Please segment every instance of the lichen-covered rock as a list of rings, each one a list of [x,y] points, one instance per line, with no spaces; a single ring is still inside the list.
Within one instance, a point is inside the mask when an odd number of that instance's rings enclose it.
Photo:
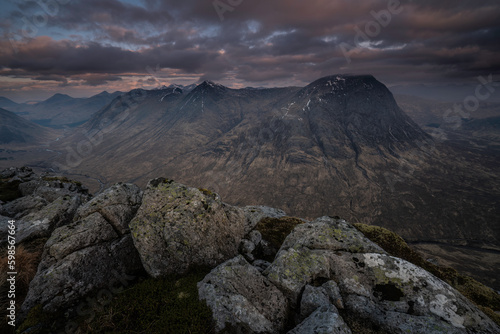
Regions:
[[[150,181],[144,193],[142,205],[130,225],[135,245],[141,255],[141,259],[147,272],[154,277],[175,273],[184,273],[193,265],[207,265],[213,267],[237,255],[239,245],[245,233],[245,228],[247,221],[241,209],[224,204],[218,195],[205,190],[201,190],[184,186],[174,182],[161,178]]]
[[[0,214],[6,216],[16,219],[20,219],[28,214],[37,212],[41,210],[45,206],[49,203],[41,197],[33,195],[21,197],[5,204],[0,207]]]
[[[446,329],[446,333],[465,333],[469,332],[496,333],[499,329],[494,323],[466,298],[446,283],[421,268],[401,259],[382,254],[367,253],[355,258],[352,254],[342,254],[336,258],[334,268],[343,278],[339,284],[343,293],[360,296],[365,298],[349,298],[345,300],[346,308],[370,319],[390,332],[397,332],[401,327],[401,321],[404,320],[405,329],[413,333],[437,333],[436,328]]]
[[[311,223],[297,226],[285,241],[274,262],[264,273],[291,301],[292,306],[304,308],[307,313],[318,304],[326,302],[323,291],[329,290],[330,302],[367,321],[389,333],[499,333],[500,329],[474,305],[453,288],[421,268],[401,259],[389,256],[377,246],[365,238],[360,238],[352,227],[346,222],[324,217]],[[307,285],[318,281],[331,280],[319,290]],[[301,327],[300,333],[310,331]],[[335,300],[340,291],[341,299]]]
[[[280,250],[286,250],[290,248],[305,247],[318,250],[347,251],[353,253],[362,253],[366,252],[379,253],[386,253],[383,249],[368,239],[352,225],[341,219],[335,219],[328,217],[321,217],[310,223],[305,223],[297,226],[285,240]]]
[[[254,267],[247,262],[241,255],[220,265],[205,277],[198,285],[200,299],[205,300],[207,305],[211,308],[216,325],[216,330],[221,331],[226,329],[232,332],[257,333],[277,333],[283,329],[287,318],[288,302],[284,295],[274,286]]]
[[[77,209],[82,203],[84,199],[78,194],[74,196],[64,196],[57,199],[40,210],[29,214],[25,216],[19,221],[16,222],[17,227],[16,242],[20,243],[24,241],[28,241],[37,238],[48,238],[55,229],[71,222]]]
[[[272,283],[278,287],[289,299],[293,308],[299,303],[298,299],[304,287],[309,284],[318,279],[325,280],[331,279],[330,258],[330,253],[323,250],[311,250],[307,248],[289,248],[291,249],[281,251],[269,268],[264,271],[264,275],[266,275]]]
[[[134,184],[118,183],[107,189],[99,195],[86,203],[79,208],[75,217],[76,220],[86,217],[96,212],[100,213],[116,230],[120,235],[131,232],[130,231],[128,224],[132,219],[139,208],[142,200],[142,192],[140,188]]]
[[[385,253],[381,248],[369,240],[351,225],[342,220],[338,220],[327,217],[317,218],[314,222],[299,224],[285,240],[275,260],[265,273],[273,284],[277,285],[291,300],[292,305],[296,305],[300,294],[305,285],[319,278],[329,280],[332,276],[331,264],[333,251],[343,251],[360,252],[365,251]]]
[[[134,246],[130,233],[126,233],[115,226],[127,226],[129,217],[134,215],[137,205],[125,209],[126,213],[113,216],[117,220],[108,220],[100,212],[110,213],[115,209],[115,202],[109,200],[109,192],[105,192],[95,198],[94,210],[82,210],[77,221],[56,229],[45,244],[41,262],[36,275],[30,284],[29,292],[21,308],[21,317],[35,305],[41,304],[45,311],[54,312],[73,306],[84,297],[102,289],[107,289],[123,277],[127,277],[143,271],[142,264],[138,253]],[[139,189],[134,186],[121,184],[114,187],[114,191],[121,194],[120,198],[136,198]]]
[[[315,311],[299,325],[287,333],[290,334],[315,334],[319,333],[330,334],[351,334],[352,332],[339,314],[337,309],[332,304],[322,306]]]

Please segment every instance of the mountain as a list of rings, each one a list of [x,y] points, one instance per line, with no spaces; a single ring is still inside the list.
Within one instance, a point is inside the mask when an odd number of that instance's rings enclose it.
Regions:
[[[4,97],[0,97],[0,108],[3,108],[9,110],[16,108],[19,104],[9,99]]]
[[[460,141],[442,141],[434,139],[401,110],[390,91],[372,76],[335,75],[319,79],[305,87],[291,87],[267,89],[231,89],[206,80],[191,91],[176,87],[149,91],[137,89],[120,96],[96,113],[77,131],[50,146],[57,154],[38,166],[80,176],[81,181],[93,182],[93,190],[102,189],[104,185],[126,180],[144,186],[149,179],[163,175],[180,182],[214,190],[234,205],[268,205],[286,210],[289,214],[309,218],[325,215],[340,216],[354,223],[373,224],[389,228],[420,247],[427,245],[465,249],[483,254],[500,251],[500,227],[496,222],[500,214],[500,209],[497,204],[500,200],[500,155],[488,155],[479,147],[463,146]],[[457,255],[453,264],[480,277],[492,285],[497,285],[498,270],[492,270],[486,256],[478,256],[474,268],[465,267],[471,260]]]
[[[46,141],[51,135],[51,130],[47,129],[29,121],[7,110],[0,108],[0,145],[38,145],[42,142]]]
[[[115,98],[121,94],[121,92],[116,92],[111,94],[106,92],[102,92],[89,98],[74,98],[65,94],[56,94],[44,101],[34,104],[20,104],[9,109],[15,112],[19,115],[40,125],[53,128],[74,127],[82,124],[89,120],[92,115],[100,109],[109,103]]]

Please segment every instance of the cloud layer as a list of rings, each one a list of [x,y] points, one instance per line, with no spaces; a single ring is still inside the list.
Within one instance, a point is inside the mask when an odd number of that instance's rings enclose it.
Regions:
[[[80,0],[12,1],[0,5],[3,32],[0,39],[0,95],[20,96],[36,91],[96,92],[101,90],[126,89],[163,83],[189,83],[208,78],[233,87],[303,85],[321,76],[336,73],[371,73],[388,84],[421,83],[457,83],[470,81],[479,75],[498,74],[500,67],[500,23],[500,6],[497,0],[469,1],[388,0],[366,1],[338,0],[273,0],[210,0],[158,1]]]

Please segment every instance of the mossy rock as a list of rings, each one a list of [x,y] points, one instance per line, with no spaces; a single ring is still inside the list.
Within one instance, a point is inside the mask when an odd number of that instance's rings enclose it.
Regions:
[[[492,289],[486,286],[470,277],[460,274],[453,268],[437,266],[427,261],[417,252],[410,248],[403,238],[391,231],[381,227],[363,224],[352,224],[368,238],[377,244],[390,254],[390,255],[401,258],[418,266],[426,270],[449,284],[475,304],[496,323],[500,326],[500,315],[495,312],[500,312],[500,295]]]

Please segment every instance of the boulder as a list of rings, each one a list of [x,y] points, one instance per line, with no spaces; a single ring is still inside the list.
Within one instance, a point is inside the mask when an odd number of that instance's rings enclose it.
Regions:
[[[314,287],[310,285],[306,285],[303,291],[301,300],[300,305],[300,316],[303,320],[309,316],[320,307],[330,305],[330,299],[325,289],[321,287]]]
[[[305,312],[304,316],[317,306],[327,303],[324,295],[329,295],[329,302],[344,308],[347,312],[365,320],[388,333],[499,333],[500,329],[479,309],[452,287],[421,268],[401,259],[389,256],[377,246],[364,237],[345,221],[322,217],[309,224],[300,225],[287,237],[274,262],[264,273],[289,299],[292,306]],[[331,306],[323,305],[321,313],[316,310],[315,322],[320,315],[326,323],[332,319]],[[299,326],[299,330],[291,333],[310,333],[311,324],[311,315]],[[315,285],[328,280],[320,289],[311,287],[307,284]]]
[[[359,252],[367,251],[385,253],[380,247],[372,242],[351,225],[343,220],[327,217],[317,218],[314,222],[297,225],[285,240],[274,261],[264,274],[290,298],[292,305],[297,305],[299,296],[306,285],[317,280],[331,280],[333,276],[331,263],[334,252],[344,251]]]
[[[216,325],[216,330],[221,331],[225,329],[231,332],[258,333],[278,333],[284,328],[287,317],[288,307],[288,302],[284,295],[274,286],[254,267],[247,262],[241,255],[222,264],[210,272],[198,285],[200,299],[206,301],[207,305],[211,308]]]
[[[57,199],[40,210],[29,214],[25,216],[20,220],[16,222],[17,227],[16,242],[20,243],[24,241],[28,241],[37,238],[48,238],[56,228],[57,228],[72,222],[75,212],[84,200],[79,194],[72,197],[70,196],[64,196]]]
[[[128,224],[132,219],[139,208],[141,204],[143,194],[139,187],[133,184],[118,183],[107,189],[98,196],[87,202],[78,209],[75,219],[80,219],[97,212],[112,225],[117,232],[121,235],[131,232],[130,231]]]
[[[31,213],[35,213],[39,211],[49,203],[46,200],[39,196],[33,195],[28,196],[24,196],[4,204],[0,208],[0,214],[6,216],[16,219],[20,219],[25,216]]]
[[[292,248],[306,247],[310,249],[320,250],[341,251],[345,251],[353,253],[362,253],[366,252],[379,253],[385,253],[385,251],[366,237],[353,226],[342,219],[336,219],[329,217],[321,217],[310,223],[301,224],[296,227],[285,240],[280,250],[286,250]]]
[[[98,291],[113,292],[118,282],[143,270],[139,256],[134,246],[129,230],[115,227],[127,226],[129,217],[133,216],[138,206],[137,200],[140,196],[140,189],[133,185],[121,184],[112,187],[112,190],[102,193],[94,199],[97,204],[92,207],[96,210],[78,210],[78,216],[74,222],[56,229],[45,245],[41,261],[36,275],[30,284],[29,291],[20,311],[22,316],[37,304],[41,304],[45,311],[54,312],[74,306],[86,296]],[[125,211],[116,215],[104,217],[101,212],[109,213],[114,212],[116,201],[110,200],[112,192],[120,194],[119,198],[134,204],[129,207],[120,207]]]
[[[274,262],[264,271],[264,275],[285,294],[291,303],[292,307],[296,307],[299,303],[299,297],[306,285],[319,281],[326,281],[332,279],[332,274],[330,262],[330,252],[322,250],[311,250],[307,248],[291,248],[287,250],[280,251]]]
[[[318,333],[331,334],[350,334],[352,333],[350,329],[339,314],[335,306],[328,304],[318,308],[306,319],[300,324],[292,330],[287,333],[290,334],[314,334]]]
[[[247,206],[242,208],[243,211],[247,219],[246,233],[247,233],[254,229],[257,224],[264,218],[280,218],[286,216],[286,213],[282,210],[269,207],[265,206]]]
[[[240,242],[245,234],[246,218],[242,210],[223,203],[218,195],[205,190],[188,187],[163,178],[150,181],[145,191],[142,204],[137,214],[130,224],[135,245],[138,250],[145,269],[153,278],[174,273],[186,273],[191,266],[208,266],[213,267],[237,255]]]

